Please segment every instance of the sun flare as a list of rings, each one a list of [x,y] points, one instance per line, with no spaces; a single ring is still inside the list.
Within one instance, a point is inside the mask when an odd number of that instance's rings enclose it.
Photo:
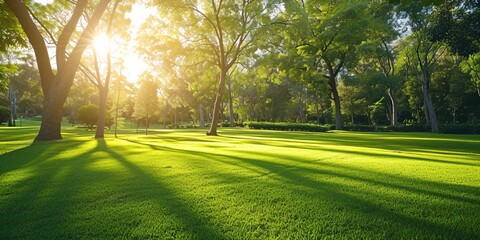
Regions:
[[[93,43],[93,46],[96,51],[102,53],[102,52],[106,52],[110,46],[110,41],[106,35],[102,34],[96,36]]]

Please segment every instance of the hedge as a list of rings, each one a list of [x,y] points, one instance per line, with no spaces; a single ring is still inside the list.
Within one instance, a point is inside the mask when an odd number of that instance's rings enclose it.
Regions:
[[[351,131],[374,132],[372,131],[387,132],[431,132],[431,125],[413,124],[411,125],[399,125],[394,127],[390,126],[378,126],[376,130],[375,127],[371,125],[348,125],[344,126],[344,130]],[[465,123],[465,124],[439,124],[440,133],[451,134],[480,134],[480,124]]]
[[[254,129],[273,130],[288,131],[297,131],[318,132],[325,132],[330,130],[330,126],[325,126],[309,124],[295,123],[284,123],[262,122],[248,122],[244,124],[244,125],[249,128]]]

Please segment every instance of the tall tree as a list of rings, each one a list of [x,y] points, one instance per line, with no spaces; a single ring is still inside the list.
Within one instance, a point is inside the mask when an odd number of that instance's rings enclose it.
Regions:
[[[259,22],[261,17],[268,18],[269,11],[274,5],[272,1],[248,0],[235,1],[229,0],[195,1],[184,0],[180,1],[162,1],[161,4],[170,14],[171,24],[183,27],[184,31],[180,32],[190,44],[195,43],[196,51],[200,52],[206,57],[204,60],[212,62],[217,66],[219,71],[218,88],[213,109],[213,114],[211,127],[206,135],[217,135],[217,125],[219,121],[221,113],[221,104],[223,100],[225,85],[229,72],[238,61],[240,56],[250,48],[255,40],[257,34],[261,28]]]
[[[158,107],[159,105],[157,92],[158,88],[158,81],[151,74],[144,72],[140,77],[140,86],[139,90],[137,94],[135,106],[133,115],[136,120],[138,125],[138,123],[143,123],[145,127],[145,134],[148,134],[148,130],[153,119],[158,112]]]
[[[431,125],[431,131],[434,133],[438,133],[439,129],[437,117],[434,105],[431,99],[430,86],[432,69],[435,63],[445,50],[444,46],[439,42],[432,42],[428,36],[428,29],[430,25],[430,14],[432,11],[432,6],[423,6],[417,3],[413,3],[405,8],[403,13],[407,13],[408,19],[407,24],[411,27],[412,33],[410,37],[412,45],[414,56],[413,56],[416,60],[416,67],[420,76],[422,87],[423,99],[425,104],[424,109],[427,122]]]
[[[111,7],[107,9],[101,22],[97,28],[95,41],[99,41],[97,45],[94,43],[91,49],[90,63],[81,65],[80,70],[97,88],[99,97],[98,102],[99,111],[96,126],[95,138],[104,138],[106,116],[107,112],[107,101],[112,74],[112,48],[116,45],[123,45],[120,39],[124,39],[127,38],[124,28],[129,25],[124,17],[125,12],[130,10],[130,5],[126,6],[124,0],[124,4],[120,4],[121,0],[115,0]],[[123,52],[120,50],[114,49],[115,52]],[[83,56],[85,61],[87,56]]]
[[[42,121],[36,140],[49,140],[62,138],[61,132],[62,110],[77,71],[82,55],[86,48],[90,45],[95,29],[108,5],[111,0],[100,0],[94,8],[94,12],[86,20],[88,23],[76,39],[78,27],[80,20],[88,8],[89,1],[79,1],[75,2],[72,12],[65,25],[59,27],[62,29],[57,41],[52,33],[45,26],[33,13],[23,1],[19,0],[5,0],[6,4],[16,17],[21,25],[31,45],[34,50],[37,61],[43,93],[44,93]],[[46,36],[41,34],[46,31],[54,42],[56,47],[56,71],[52,66],[46,42]],[[73,48],[70,46],[74,43]]]
[[[319,71],[322,78],[326,79],[331,92],[335,107],[336,129],[343,129],[343,123],[340,96],[337,89],[339,78],[341,71],[353,66],[358,60],[356,53],[356,46],[367,40],[371,29],[378,26],[380,19],[375,17],[370,8],[369,2],[343,0],[345,1],[324,2],[296,1],[288,6],[297,9],[298,20],[300,24],[296,27],[300,27],[306,23],[307,29],[302,31],[306,34],[301,44],[298,48],[299,52],[308,57],[310,63],[307,70],[312,71]]]

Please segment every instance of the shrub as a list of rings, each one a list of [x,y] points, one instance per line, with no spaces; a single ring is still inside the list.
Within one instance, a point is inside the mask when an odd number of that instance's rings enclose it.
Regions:
[[[293,123],[284,123],[262,122],[248,122],[244,124],[249,128],[254,129],[272,130],[289,131],[297,131],[318,132],[325,132],[330,130],[330,128],[325,126],[309,124]]]
[[[376,131],[376,130],[375,126],[369,125],[345,125],[343,129],[349,131],[356,131],[369,132]]]
[[[8,121],[10,117],[10,109],[6,107],[2,106],[0,106],[0,124],[4,122],[8,122]]]
[[[30,120],[37,121],[42,121],[43,117],[42,119],[42,116],[38,115],[36,116],[35,116],[31,118],[30,119]]]
[[[91,104],[87,105],[85,105],[80,107],[77,111],[77,119],[82,123],[88,127],[89,129],[93,129],[94,124],[95,126],[98,118],[98,113],[99,109],[97,105]]]

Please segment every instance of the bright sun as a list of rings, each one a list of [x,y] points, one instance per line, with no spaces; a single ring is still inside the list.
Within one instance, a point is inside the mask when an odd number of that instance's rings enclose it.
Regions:
[[[106,53],[106,52],[110,46],[110,42],[108,38],[104,34],[100,34],[94,39],[93,46],[97,52],[102,53]]]
[[[97,53],[100,59],[105,59],[108,50],[110,47],[111,51],[112,62],[115,64],[115,59],[122,59],[124,65],[117,70],[123,73],[129,82],[137,82],[140,74],[148,69],[148,66],[142,59],[135,50],[135,40],[136,34],[141,24],[143,24],[149,16],[156,13],[156,8],[148,8],[141,4],[134,4],[131,12],[126,15],[131,21],[131,25],[129,31],[132,34],[130,42],[126,44],[117,42],[115,38],[109,39],[106,34],[102,33],[99,34],[94,38],[92,46]],[[116,68],[119,66],[114,66],[112,67]]]

